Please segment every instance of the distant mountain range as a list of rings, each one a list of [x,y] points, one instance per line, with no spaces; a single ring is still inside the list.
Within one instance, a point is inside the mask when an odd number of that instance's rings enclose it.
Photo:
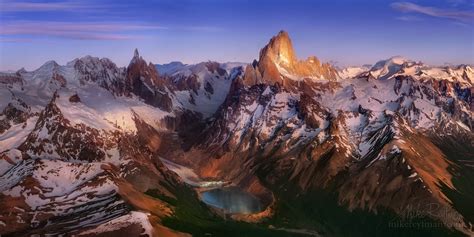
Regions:
[[[156,65],[144,60],[136,49],[128,67],[117,67],[110,59],[87,56],[62,65],[49,61],[36,70],[0,73],[0,236],[58,235],[91,236],[209,236],[308,236],[399,236],[417,233],[431,236],[474,235],[474,120],[474,69],[468,65],[436,67],[398,57],[380,61],[371,66],[337,68],[314,57],[301,60],[296,56],[289,34],[281,30],[260,52],[259,59],[249,63],[220,63],[211,61],[188,65],[178,62]],[[261,212],[246,214],[225,214],[198,201],[205,187],[195,187],[163,162],[163,158],[188,168],[203,180],[240,188],[258,198],[264,207]],[[432,228],[416,226],[408,228],[393,226],[397,224],[426,223],[437,226]]]

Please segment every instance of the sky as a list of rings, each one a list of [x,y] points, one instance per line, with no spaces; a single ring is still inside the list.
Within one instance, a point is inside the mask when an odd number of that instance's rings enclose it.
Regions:
[[[283,30],[288,31],[299,59],[314,55],[325,61],[340,66],[370,64],[397,55],[434,65],[457,64],[474,64],[474,0],[412,0],[402,1],[380,0],[170,0],[60,0],[48,1],[26,0],[0,0],[0,71],[17,70],[23,67],[28,70],[34,70],[47,61],[54,60],[60,64],[65,64],[73,59],[87,55],[110,58],[119,66],[127,66],[133,55],[135,47],[146,60],[155,63],[167,63],[173,61],[181,61],[185,63],[195,63],[209,60],[223,62],[251,62],[272,36]]]

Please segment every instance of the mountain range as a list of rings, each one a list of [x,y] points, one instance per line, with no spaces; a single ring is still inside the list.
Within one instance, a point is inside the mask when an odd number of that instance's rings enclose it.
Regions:
[[[414,234],[430,236],[474,236],[474,119],[474,69],[469,65],[435,67],[398,56],[360,67],[338,68],[313,56],[303,60],[297,58],[288,32],[281,31],[271,39],[252,63],[220,63],[211,61],[188,65],[178,62],[156,65],[146,61],[136,49],[128,67],[119,67],[109,59],[86,56],[60,66],[52,60],[33,71],[0,73],[0,236],[58,235],[77,236],[410,236]],[[203,196],[211,187],[236,187],[258,199],[262,209],[249,213],[229,213],[203,203]]]

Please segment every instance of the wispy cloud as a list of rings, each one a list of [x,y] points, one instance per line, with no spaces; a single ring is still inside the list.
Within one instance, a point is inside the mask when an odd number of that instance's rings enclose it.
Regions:
[[[451,5],[456,7],[457,6],[463,5],[467,3],[467,1],[465,0],[447,0],[447,3]]]
[[[32,42],[32,40],[31,39],[21,38],[0,38],[0,42],[5,43],[17,43]]]
[[[417,13],[433,17],[442,18],[460,21],[465,22],[472,22],[474,19],[474,12],[470,11],[451,9],[444,9],[426,6],[423,6],[408,2],[396,2],[391,4],[391,7],[396,10],[406,13]]]
[[[57,37],[84,40],[123,40],[137,38],[136,31],[149,31],[167,29],[164,27],[155,25],[137,24],[115,22],[109,23],[87,22],[52,22],[18,21],[17,22],[5,23],[0,28],[0,35],[5,36],[11,36],[26,35],[52,37]],[[133,37],[130,33],[134,31]]]
[[[420,21],[422,20],[418,17],[409,15],[406,15],[402,16],[396,17],[397,20],[411,22],[416,21]]]
[[[17,39],[28,38],[35,40],[44,37],[51,37],[80,40],[117,40],[140,39],[145,38],[151,35],[157,30],[169,29],[167,27],[161,26],[152,19],[139,20],[142,16],[133,13],[137,10],[137,4],[133,1],[129,3],[123,3],[111,1],[83,0],[50,0],[41,2],[34,0],[0,0],[0,12],[4,14],[0,23],[0,36],[3,42],[22,42]],[[174,30],[204,32],[221,32],[222,28],[204,25],[176,25],[170,27]],[[40,17],[46,14],[37,14],[39,13],[47,13],[48,18]],[[57,18],[54,13],[60,13]],[[26,18],[24,13],[29,13]],[[78,14],[69,14],[70,13],[80,13]]]
[[[6,0],[1,2],[0,3],[0,10],[3,12],[30,12],[53,11],[68,11],[87,10],[91,10],[100,6],[87,4],[83,1],[73,1],[51,2],[36,2],[18,1]]]

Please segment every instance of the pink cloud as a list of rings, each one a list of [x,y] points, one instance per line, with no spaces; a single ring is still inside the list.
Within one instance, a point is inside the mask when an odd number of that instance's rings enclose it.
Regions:
[[[127,32],[133,31],[154,30],[167,29],[165,27],[153,25],[122,23],[102,23],[90,22],[86,23],[82,22],[42,22],[23,21],[19,22],[4,23],[0,29],[0,35],[6,36],[23,35],[48,36],[85,40],[123,40],[136,38],[138,37],[128,35]]]
[[[18,12],[51,11],[71,11],[82,10],[86,9],[97,8],[97,6],[92,7],[92,6],[84,4],[79,1],[74,1],[52,2],[43,3],[37,2],[27,2],[7,1],[9,0],[0,2],[0,7],[1,11],[6,12]]]

